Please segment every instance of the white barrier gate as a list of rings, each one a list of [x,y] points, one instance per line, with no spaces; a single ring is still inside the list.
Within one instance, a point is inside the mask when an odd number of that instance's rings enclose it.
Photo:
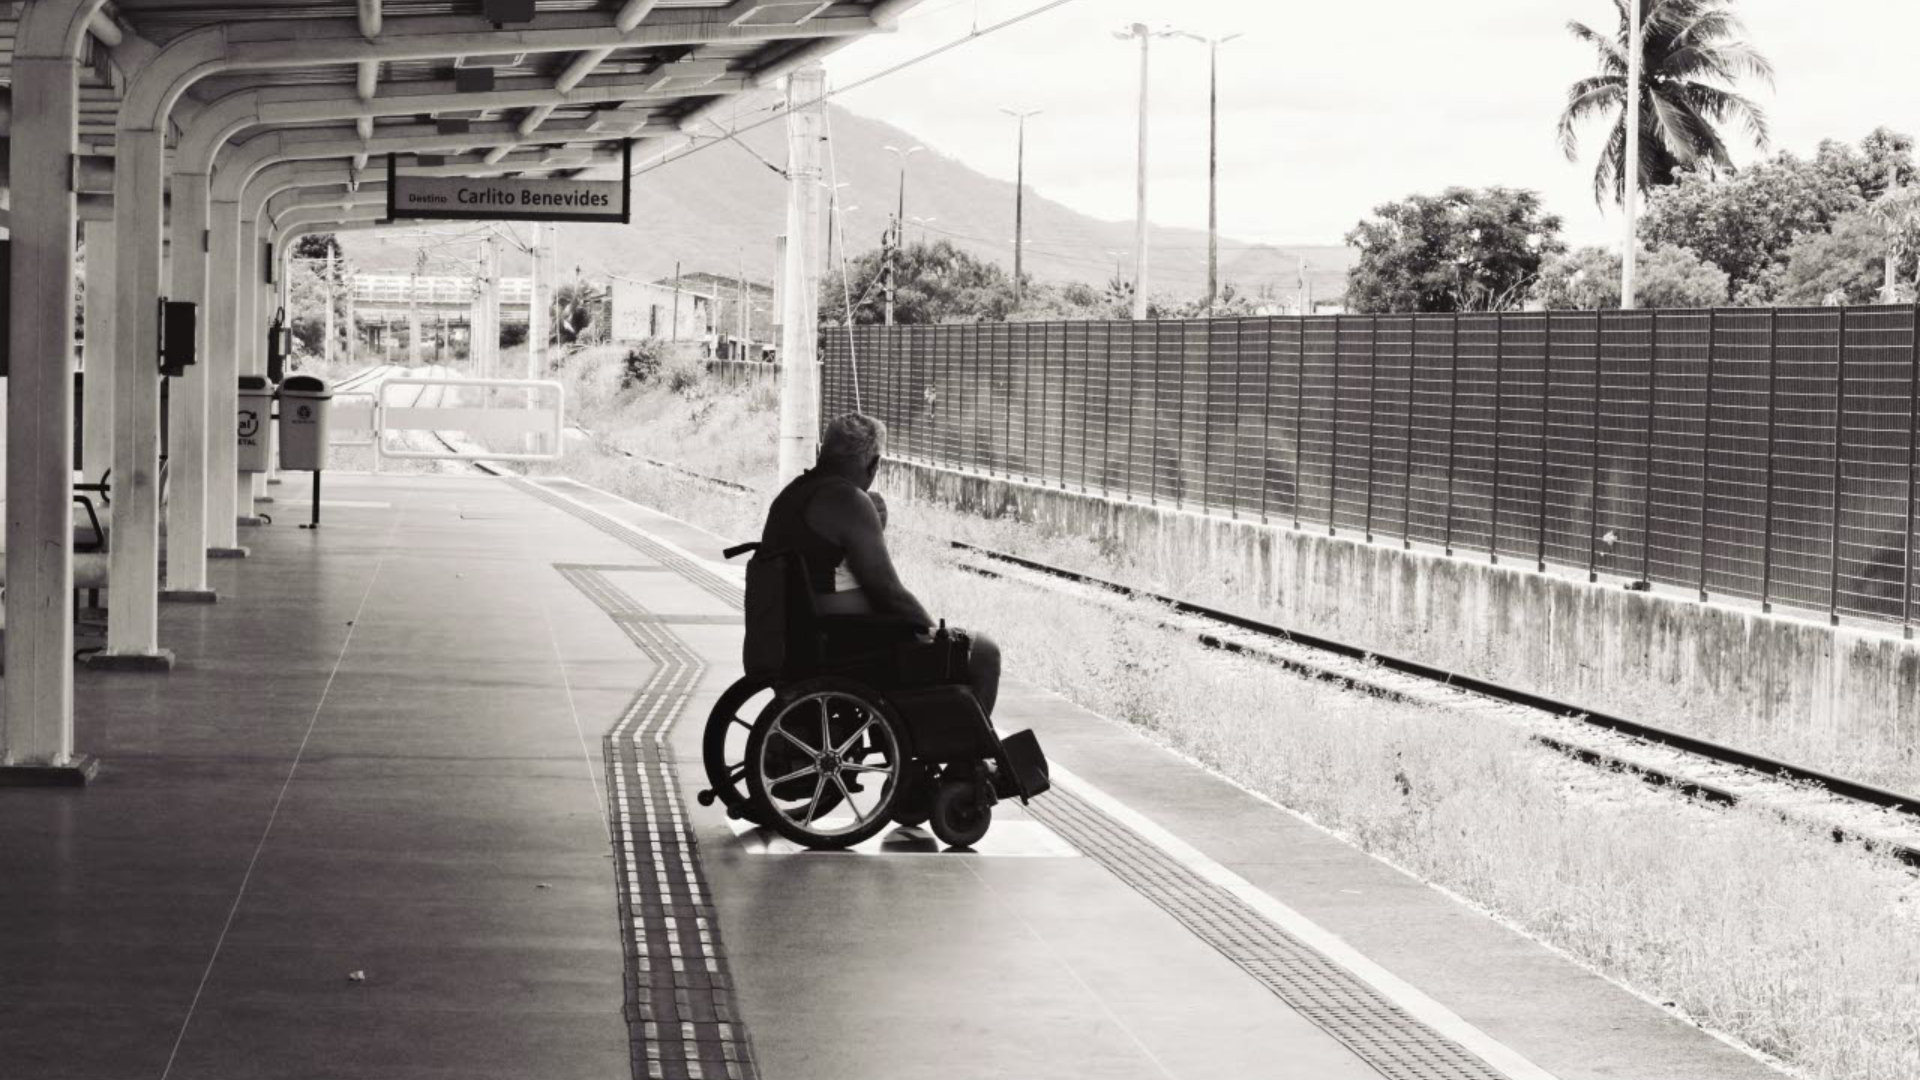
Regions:
[[[371,390],[357,390],[335,395],[329,445],[344,447],[374,447],[376,469],[381,459],[531,462],[559,460],[564,445],[564,390],[558,382],[541,380],[411,377],[396,376],[380,380]]]

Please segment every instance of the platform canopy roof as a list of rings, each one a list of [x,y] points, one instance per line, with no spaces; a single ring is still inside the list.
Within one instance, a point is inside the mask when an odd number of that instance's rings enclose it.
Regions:
[[[234,156],[263,135],[284,134],[324,151],[295,157],[348,162],[355,184],[373,157],[414,145],[449,164],[531,175],[582,172],[580,151],[632,137],[637,161],[700,137],[720,137],[737,95],[772,85],[790,70],[870,33],[886,30],[919,0],[535,0],[311,0],[111,0],[93,21],[82,85],[80,152],[111,156],[130,82],[164,54],[194,51],[226,58],[197,66],[168,115],[170,145],[193,147],[195,122],[221,130],[221,154]],[[1,4],[0,45],[11,58],[11,26],[22,4]]]

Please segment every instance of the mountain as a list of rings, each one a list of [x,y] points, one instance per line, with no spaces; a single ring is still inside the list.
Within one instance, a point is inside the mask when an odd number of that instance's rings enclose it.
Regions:
[[[684,271],[736,275],[767,282],[775,275],[774,237],[785,229],[785,181],[776,169],[785,159],[784,123],[776,120],[736,137],[703,143],[698,151],[643,172],[634,180],[634,220],[629,226],[559,226],[557,247],[562,274],[653,280],[672,276],[677,262]],[[911,159],[907,181],[908,240],[946,238],[973,253],[1011,268],[1015,185],[985,175],[931,148]],[[828,178],[846,184],[844,236],[855,253],[876,247],[896,204],[898,161],[885,147],[915,145],[915,137],[898,128],[830,105]],[[1026,202],[1026,271],[1036,279],[1105,285],[1118,267],[1130,275],[1133,222],[1098,220],[1029,190]],[[1305,259],[1315,298],[1340,296],[1354,252],[1341,246],[1282,247],[1221,238],[1221,279],[1244,292],[1268,288],[1289,300],[1297,294],[1299,264]],[[1151,291],[1156,295],[1193,299],[1205,291],[1205,231],[1155,226],[1151,231]],[[357,264],[370,270],[404,270],[413,267],[419,239],[380,240],[371,232],[343,236],[343,245]],[[426,230],[443,238],[472,234],[470,225]],[[524,264],[508,260],[507,274],[525,273]],[[915,215],[932,220],[925,227],[911,222]]]

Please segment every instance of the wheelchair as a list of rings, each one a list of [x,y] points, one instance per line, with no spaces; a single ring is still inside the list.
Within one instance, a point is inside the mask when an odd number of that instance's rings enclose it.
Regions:
[[[890,826],[927,826],[949,848],[970,848],[988,833],[995,803],[1009,798],[1032,799],[1050,788],[1046,758],[1031,730],[1000,739],[966,681],[971,640],[942,624],[928,642],[907,620],[870,616],[828,616],[816,611],[804,561],[796,553],[765,551],[753,542],[726,549],[725,558],[755,552],[748,566],[744,673],[713,704],[703,734],[703,761],[709,786],[696,798],[810,849],[843,849],[864,842]]]

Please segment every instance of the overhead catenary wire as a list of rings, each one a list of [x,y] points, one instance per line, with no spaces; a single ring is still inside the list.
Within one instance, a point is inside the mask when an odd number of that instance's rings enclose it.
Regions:
[[[965,35],[843,86],[832,88],[813,100],[773,106],[769,115],[743,127],[737,127],[726,133],[728,139],[784,118],[797,110],[811,107],[913,67],[965,45],[1074,2],[1076,0],[1050,0],[985,28],[977,28]],[[685,158],[726,140],[717,139],[712,142],[693,145],[676,154],[670,153],[634,169],[628,175],[635,178]]]

